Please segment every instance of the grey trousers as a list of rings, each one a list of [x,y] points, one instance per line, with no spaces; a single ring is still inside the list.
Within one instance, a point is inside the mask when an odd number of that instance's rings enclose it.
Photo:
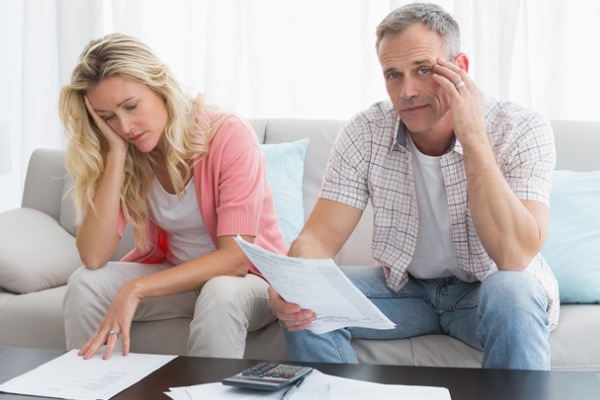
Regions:
[[[259,277],[249,274],[245,277],[222,276],[211,279],[200,290],[174,295],[142,299],[132,320],[137,321],[167,320],[174,318],[192,318],[187,348],[189,356],[231,358],[243,358],[247,332],[259,329],[276,320],[268,304],[267,283]],[[154,265],[118,262],[111,262],[96,271],[81,267],[72,274],[69,280],[64,300],[64,312],[67,349],[79,349],[90,339],[104,317],[113,299],[123,284],[129,280],[157,272],[172,267],[168,265]]]

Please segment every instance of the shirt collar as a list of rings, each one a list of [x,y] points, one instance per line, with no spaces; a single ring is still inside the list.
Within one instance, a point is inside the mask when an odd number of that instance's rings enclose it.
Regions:
[[[397,146],[401,146],[407,149],[407,137],[408,133],[405,125],[398,116],[396,121],[396,125],[395,129],[396,135],[392,143],[390,150]],[[461,155],[463,155],[463,148],[460,142],[455,138],[454,139],[450,147],[446,152],[445,155],[452,152],[456,152]]]

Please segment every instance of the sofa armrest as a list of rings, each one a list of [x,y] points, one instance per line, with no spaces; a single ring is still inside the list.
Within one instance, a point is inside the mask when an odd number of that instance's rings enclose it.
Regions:
[[[64,159],[65,150],[41,149],[36,149],[32,154],[28,166],[23,195],[22,203],[22,207],[35,209],[51,216],[58,221],[60,217],[60,213],[63,191],[64,179],[67,174]]]

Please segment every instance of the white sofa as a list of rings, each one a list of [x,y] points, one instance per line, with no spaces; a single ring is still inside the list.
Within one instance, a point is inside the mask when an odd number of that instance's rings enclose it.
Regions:
[[[62,301],[66,279],[80,264],[74,243],[75,221],[71,200],[63,195],[65,184],[64,151],[40,149],[34,152],[29,163],[21,208],[0,213],[0,346],[19,346],[61,349],[65,347],[62,314]],[[361,362],[383,364],[480,368],[482,353],[452,338],[444,336],[425,336],[405,340],[385,341],[353,341]],[[309,141],[305,163],[303,187],[305,219],[312,208],[319,193],[321,179],[331,145],[343,126],[343,121],[323,120],[270,119],[250,121],[262,143],[281,143],[308,137]],[[600,304],[562,304],[560,326],[551,334],[552,368],[559,370],[600,370]],[[557,168],[581,171],[600,170],[600,157],[596,156],[600,145],[600,122],[553,121],[557,144],[558,158]],[[135,322],[132,328],[132,352],[185,354],[189,319],[174,319],[157,322]],[[285,344],[277,322],[265,329],[249,334],[245,358],[260,359],[287,359]],[[373,261],[370,256],[371,210],[367,209],[359,226],[337,257],[338,265],[372,265]],[[118,260],[131,246],[131,236],[129,231],[114,258]]]

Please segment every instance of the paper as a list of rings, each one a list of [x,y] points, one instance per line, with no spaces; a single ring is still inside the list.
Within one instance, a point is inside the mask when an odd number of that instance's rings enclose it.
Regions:
[[[247,242],[238,236],[236,240],[247,256],[268,281],[286,301],[299,304],[303,308],[312,310],[317,314],[317,318],[308,329],[319,334],[346,327],[362,327],[376,329],[391,329],[396,326],[357,288],[350,281],[331,259],[307,259],[293,258],[267,251],[257,246]]]
[[[345,378],[324,374],[315,369],[311,374],[306,377],[303,383],[293,396],[293,400],[393,400],[401,399],[406,400],[451,400],[450,394],[447,388],[424,386],[382,384]],[[172,388],[166,394],[174,400],[202,400],[206,399],[241,400],[264,399],[280,400],[285,389],[276,392],[242,389],[224,385],[219,382],[185,387]]]
[[[108,399],[129,387],[176,357],[172,356],[129,353],[127,356],[113,353],[108,360],[103,360],[101,351],[87,361],[77,355],[78,350],[73,350],[28,372],[12,379],[0,385],[0,392],[46,397],[78,400],[85,399]]]

